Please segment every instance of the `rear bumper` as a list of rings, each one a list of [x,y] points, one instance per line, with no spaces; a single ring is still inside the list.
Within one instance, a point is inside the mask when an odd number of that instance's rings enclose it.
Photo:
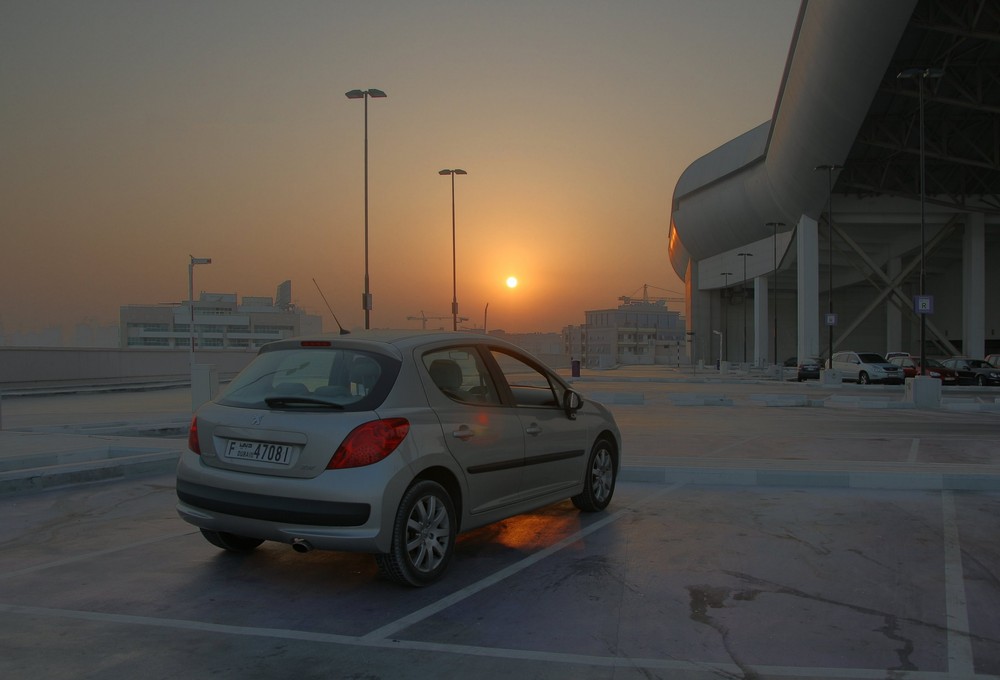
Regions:
[[[351,527],[365,525],[371,514],[371,505],[364,503],[313,500],[298,498],[280,497],[216,488],[178,479],[176,487],[177,496],[181,502],[192,507],[232,516],[285,524],[300,524],[316,526]]]
[[[313,478],[282,478],[207,466],[198,455],[184,451],[178,464],[176,487],[178,502],[176,508],[181,519],[199,528],[290,544],[298,538],[307,540],[317,549],[369,552],[385,552],[389,549],[392,520],[400,498],[412,476],[403,461],[390,457],[375,465],[336,471],[326,471]]]

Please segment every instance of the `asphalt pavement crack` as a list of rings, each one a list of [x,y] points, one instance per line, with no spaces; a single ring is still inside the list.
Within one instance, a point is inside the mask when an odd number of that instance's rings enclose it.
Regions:
[[[758,591],[734,591],[728,588],[705,585],[693,585],[687,587],[690,597],[690,618],[694,621],[710,627],[718,632],[724,648],[732,661],[743,673],[742,677],[746,680],[759,680],[760,676],[732,649],[729,627],[712,617],[709,613],[709,609],[719,609],[724,608],[727,599],[754,600]]]

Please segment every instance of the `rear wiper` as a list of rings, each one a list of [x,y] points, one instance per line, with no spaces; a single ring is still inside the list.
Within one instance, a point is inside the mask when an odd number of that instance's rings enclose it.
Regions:
[[[332,402],[318,398],[305,396],[271,396],[264,399],[268,407],[275,408],[292,405],[319,406],[340,410],[345,408],[343,404]]]

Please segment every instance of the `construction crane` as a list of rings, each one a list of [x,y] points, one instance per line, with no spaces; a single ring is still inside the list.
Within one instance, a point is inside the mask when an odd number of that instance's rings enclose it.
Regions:
[[[647,284],[643,284],[642,289],[642,298],[636,298],[635,296],[638,290],[634,292],[631,296],[620,296],[618,299],[627,305],[641,303],[645,304],[662,302],[681,303],[685,303],[685,298],[676,292],[668,289],[660,288]],[[649,297],[649,291],[650,287],[651,288],[673,294],[678,297]]]
[[[452,316],[426,316],[422,309],[419,316],[408,316],[406,320],[412,320],[421,321],[423,330],[427,330],[427,320],[439,320],[452,319]],[[460,316],[456,319],[460,322],[469,320],[468,318]]]

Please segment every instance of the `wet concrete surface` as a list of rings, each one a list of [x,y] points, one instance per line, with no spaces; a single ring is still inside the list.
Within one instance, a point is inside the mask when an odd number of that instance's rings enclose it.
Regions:
[[[157,477],[13,497],[0,501],[0,636],[2,677],[374,677],[585,677],[1000,678],[1000,582],[997,578],[1000,494],[800,488],[745,488],[622,483],[608,512],[586,516],[566,502],[464,534],[447,577],[427,589],[407,589],[382,581],[367,555],[316,552],[301,556],[285,545],[267,544],[246,557],[217,551],[174,514],[173,477]]]
[[[998,413],[854,408],[776,407],[753,397],[764,392],[807,393],[806,405],[831,396],[818,386],[583,380],[577,388],[604,396],[624,432],[623,473],[615,499],[605,513],[579,514],[568,501],[462,535],[447,577],[425,589],[406,589],[379,579],[371,556],[315,552],[304,555],[270,542],[246,557],[222,553],[176,516],[172,473],[155,473],[0,496],[0,677],[7,678],[610,678],[833,678],[1000,679],[1000,417]],[[116,426],[128,432],[189,419],[187,390],[160,393],[5,400],[0,462],[35,461],[50,469],[92,448],[171,451],[184,446],[183,438],[115,436]],[[837,394],[899,394],[844,386]],[[719,396],[686,405],[681,394]],[[988,392],[970,392],[985,403],[994,397]]]

